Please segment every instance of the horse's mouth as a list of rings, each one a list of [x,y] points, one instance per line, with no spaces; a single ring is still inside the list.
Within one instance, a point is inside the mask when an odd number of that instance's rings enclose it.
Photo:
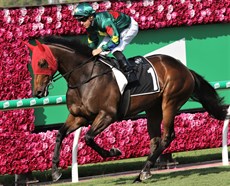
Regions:
[[[35,97],[40,98],[48,96],[49,92],[47,91],[41,92],[43,91],[38,91],[35,96]]]
[[[48,89],[49,85],[48,85],[42,90],[40,90],[36,91],[35,95],[34,96],[38,98],[40,98],[45,97],[49,95],[49,93]]]

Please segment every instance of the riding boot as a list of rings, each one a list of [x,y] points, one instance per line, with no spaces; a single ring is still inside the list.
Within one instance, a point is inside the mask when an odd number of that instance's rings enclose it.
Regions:
[[[119,64],[121,67],[128,81],[128,83],[133,83],[138,81],[135,71],[133,70],[130,64],[126,58],[121,51],[115,51],[113,54],[116,58],[118,60]]]

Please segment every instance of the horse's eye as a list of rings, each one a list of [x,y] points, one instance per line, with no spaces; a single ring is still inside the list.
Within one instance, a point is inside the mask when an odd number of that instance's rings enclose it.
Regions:
[[[48,64],[46,60],[43,59],[38,62],[38,66],[41,68],[48,68]]]

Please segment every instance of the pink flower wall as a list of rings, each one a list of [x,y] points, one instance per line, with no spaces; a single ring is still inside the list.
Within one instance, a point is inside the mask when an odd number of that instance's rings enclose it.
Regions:
[[[55,142],[55,138],[57,131],[48,131],[45,133],[34,134],[30,132],[5,132],[0,134],[0,174],[20,174],[36,170],[44,171],[51,168],[52,162],[52,156]],[[83,127],[78,146],[78,163],[81,164],[93,163],[128,158],[145,156],[149,154],[149,138],[147,132],[147,123],[146,119],[133,120],[117,122],[114,123],[103,132],[96,138],[96,142],[103,147],[108,150],[112,147],[118,148],[122,151],[122,155],[117,158],[102,159],[98,154],[85,144],[84,135],[88,129]],[[208,113],[198,113],[194,114],[181,114],[176,117],[175,122],[176,139],[171,144],[169,148],[163,153],[168,153],[193,150],[220,147],[222,143],[222,131],[223,123],[208,116]],[[65,168],[71,165],[72,157],[72,147],[74,134],[70,134],[63,142],[60,160],[60,167]],[[228,134],[228,145],[230,145],[230,131]]]
[[[30,57],[29,52],[22,42],[22,40],[26,41],[46,35],[72,35],[85,34],[85,29],[73,18],[72,13],[75,6],[74,4],[65,5],[23,8],[1,9],[0,16],[0,100],[10,100],[15,99],[28,98],[32,96],[31,78],[28,68],[30,61]],[[20,174],[35,170],[45,170],[51,168],[51,160],[54,147],[56,131],[48,131],[45,133],[33,134],[34,126],[34,113],[33,109],[22,109],[10,111],[0,112],[0,174]],[[212,23],[222,23],[230,21],[230,1],[225,1],[221,0],[217,1],[211,0],[202,1],[198,0],[170,0],[166,1],[158,0],[140,0],[136,1],[117,2],[115,1],[95,2],[92,4],[95,10],[100,11],[111,9],[124,12],[132,16],[139,24],[141,29],[156,29],[176,26]],[[171,145],[167,152],[174,152],[205,148],[217,147],[221,146],[221,135],[223,123],[211,118],[205,113],[201,114],[182,114],[176,117],[175,123],[177,138]],[[146,119],[140,119],[135,121],[128,120],[113,124],[104,132],[97,137],[97,142],[105,147],[115,146],[121,149],[123,153],[120,158],[138,157],[147,155],[149,151],[149,140],[146,129]],[[78,159],[80,164],[105,161],[84,144],[83,136],[87,129],[84,127],[79,145],[79,155]],[[64,168],[71,164],[71,156],[73,137],[72,133],[64,142],[62,148],[60,166]]]

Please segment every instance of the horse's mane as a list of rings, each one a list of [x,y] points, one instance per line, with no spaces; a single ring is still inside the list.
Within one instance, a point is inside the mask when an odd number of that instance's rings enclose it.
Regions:
[[[92,56],[92,50],[87,44],[83,43],[82,43],[80,39],[76,37],[74,38],[70,38],[55,36],[46,36],[48,37],[43,37],[42,40],[47,44],[59,44],[70,48],[87,56]]]

